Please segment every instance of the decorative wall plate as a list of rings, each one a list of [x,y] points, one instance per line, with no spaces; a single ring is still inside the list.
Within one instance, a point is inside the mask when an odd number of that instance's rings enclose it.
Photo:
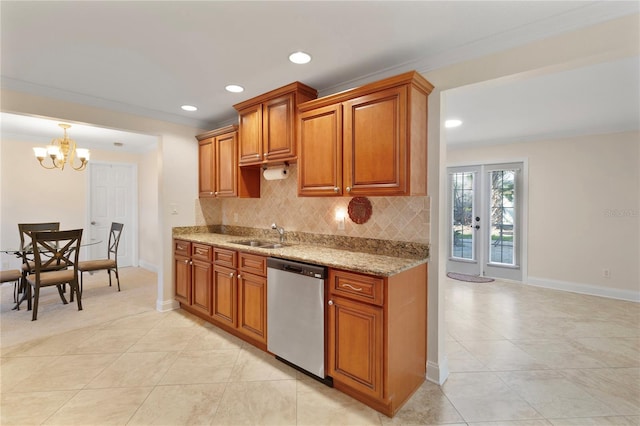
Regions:
[[[368,221],[372,214],[372,206],[370,201],[365,197],[355,197],[349,202],[348,209],[348,214],[350,218],[354,223],[359,224],[363,224]]]

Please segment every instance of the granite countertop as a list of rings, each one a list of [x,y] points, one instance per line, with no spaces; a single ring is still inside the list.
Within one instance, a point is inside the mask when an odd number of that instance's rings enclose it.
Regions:
[[[240,245],[233,242],[248,240],[246,236],[222,234],[207,232],[196,232],[192,233],[174,232],[174,238],[183,240],[211,245],[271,257],[275,257],[298,261],[378,276],[391,276],[427,262],[428,257],[403,257],[368,253],[330,247],[302,242],[286,242],[286,247],[270,249]],[[268,240],[277,244],[278,240],[260,238],[260,240]]]

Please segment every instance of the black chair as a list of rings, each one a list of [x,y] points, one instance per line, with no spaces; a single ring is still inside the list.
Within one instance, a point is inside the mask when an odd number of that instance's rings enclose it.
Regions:
[[[83,273],[101,270],[107,270],[109,275],[109,286],[112,286],[111,273],[113,271],[116,277],[118,286],[118,291],[120,291],[120,287],[117,256],[120,239],[124,225],[120,223],[112,222],[109,236],[107,258],[94,260],[83,261],[79,262],[78,270],[80,271],[80,292],[83,292]]]
[[[69,284],[71,302],[77,295],[77,302],[78,310],[82,310],[81,297],[78,281],[78,263],[82,232],[82,228],[77,230],[32,232],[32,246],[35,264],[34,273],[27,276],[27,290],[28,308],[31,309],[31,293],[33,288],[33,308],[32,321],[37,319],[38,306],[41,288],[55,285],[64,304],[68,304],[63,293],[62,285]],[[62,264],[66,265],[64,269],[60,269]]]
[[[18,224],[18,227],[20,239],[20,255],[22,259],[22,275],[20,283],[18,287],[18,294],[23,292],[23,298],[17,302],[15,309],[19,309],[20,304],[26,296],[25,290],[27,285],[26,283],[27,275],[35,273],[35,263],[32,251],[32,233],[44,231],[58,231],[60,228],[60,222],[47,222],[45,223],[24,223]],[[51,270],[65,269],[67,265],[61,264],[59,265],[51,265]]]

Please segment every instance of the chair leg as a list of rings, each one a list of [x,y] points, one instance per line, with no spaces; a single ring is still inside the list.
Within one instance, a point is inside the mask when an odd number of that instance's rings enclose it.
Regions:
[[[112,286],[111,273],[111,269],[109,269],[107,270],[109,277],[109,284],[110,288]]]
[[[63,290],[62,285],[58,285],[55,287],[57,287],[60,297],[63,303],[64,304],[68,304],[68,302],[65,297],[64,295],[64,291]],[[73,297],[73,296],[74,295],[70,296]],[[72,301],[74,300],[72,299],[71,299]]]
[[[37,314],[39,298],[39,286],[36,285],[34,289],[35,294],[34,295],[33,308],[32,317],[32,321],[33,321],[37,320]]]
[[[120,291],[120,287],[119,276],[117,265],[116,268],[114,270],[117,282],[118,287],[118,291]]]
[[[79,294],[81,295],[83,291],[83,271],[80,271],[80,277]]]
[[[28,311],[31,310],[32,310],[32,289],[30,284],[28,283],[26,283],[26,289],[27,307]],[[25,281],[26,282],[26,278]]]
[[[73,292],[71,293],[76,292],[78,310],[82,310],[81,295],[81,291],[79,291],[79,285],[77,280],[74,282],[70,283],[70,287],[71,287],[70,291]]]

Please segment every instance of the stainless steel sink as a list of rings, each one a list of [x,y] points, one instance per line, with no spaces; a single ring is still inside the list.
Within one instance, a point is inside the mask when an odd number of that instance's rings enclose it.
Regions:
[[[256,240],[242,240],[240,241],[230,241],[230,243],[259,248],[270,249],[281,248],[286,246],[286,244],[269,242],[270,241]]]

